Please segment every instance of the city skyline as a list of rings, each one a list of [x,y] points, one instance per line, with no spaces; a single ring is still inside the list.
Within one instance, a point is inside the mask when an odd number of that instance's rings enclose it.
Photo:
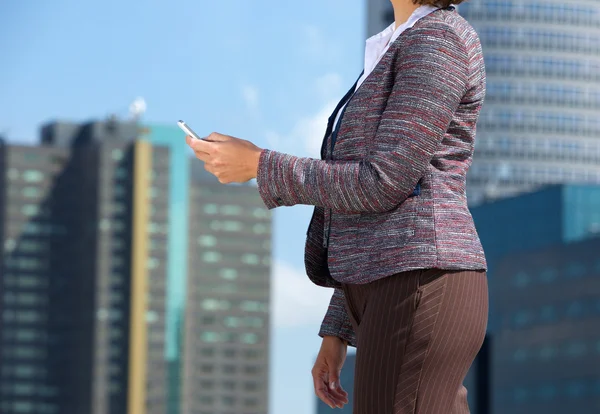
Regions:
[[[88,119],[104,119],[112,112],[125,119],[130,101],[141,95],[147,101],[147,110],[140,120],[143,125],[175,127],[178,119],[184,119],[198,134],[208,134],[214,130],[254,141],[259,146],[300,155],[317,156],[329,111],[360,73],[364,43],[364,2],[359,0],[307,1],[290,16],[288,3],[268,1],[251,3],[234,0],[211,2],[182,1],[172,5],[136,1],[124,3],[113,0],[97,5],[62,0],[50,4],[43,3],[32,9],[23,4],[11,2],[0,4],[0,42],[5,63],[0,68],[0,132],[11,144],[37,142],[38,128],[49,120],[60,119],[82,122]],[[313,285],[305,275],[303,262],[304,236],[311,212],[305,205],[274,211],[272,289],[273,307],[271,349],[271,411],[275,413],[304,414],[314,412],[315,407],[310,370],[321,341],[317,333],[332,292]],[[181,14],[196,17],[203,22],[192,29],[181,21]],[[25,27],[37,27],[34,37]]]
[[[77,124],[58,122],[42,126],[39,145],[22,146],[2,145],[2,201],[2,238],[0,312],[3,322],[0,331],[0,406],[5,413],[104,413],[193,414],[220,409],[225,413],[234,413],[243,408],[247,413],[266,414],[268,405],[270,323],[271,216],[252,184],[225,187],[202,169],[200,164],[177,159],[184,142],[167,140],[178,128],[143,127],[134,121],[110,120]],[[189,213],[188,226],[179,229],[177,213],[182,196]],[[178,249],[168,247],[182,243],[190,266],[182,266]],[[57,365],[78,368],[77,373],[68,368],[60,375],[50,368]],[[187,180],[176,183],[182,171]],[[180,184],[187,184],[187,198]],[[185,292],[181,302],[175,294]]]

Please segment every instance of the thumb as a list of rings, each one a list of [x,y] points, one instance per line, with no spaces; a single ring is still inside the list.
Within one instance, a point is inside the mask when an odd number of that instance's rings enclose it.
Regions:
[[[330,369],[329,376],[328,375],[329,383],[329,387],[331,390],[335,390],[339,388],[340,386],[340,371],[335,369]]]

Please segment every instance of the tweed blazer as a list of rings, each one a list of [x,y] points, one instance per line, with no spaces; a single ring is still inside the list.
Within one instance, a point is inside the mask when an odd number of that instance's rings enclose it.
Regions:
[[[306,241],[305,263],[308,276],[315,284],[335,288],[330,307],[320,331],[320,335],[336,335],[354,343],[352,328],[345,310],[342,283],[362,284],[410,270],[435,268],[465,270],[486,270],[486,259],[466,200],[466,175],[472,161],[477,120],[484,100],[486,80],[485,67],[479,37],[470,24],[452,8],[435,10],[399,36],[346,105],[335,141],[331,139],[335,113],[330,117],[320,159],[303,158],[268,150],[261,152],[257,177],[258,190],[268,209],[299,204],[315,206]]]

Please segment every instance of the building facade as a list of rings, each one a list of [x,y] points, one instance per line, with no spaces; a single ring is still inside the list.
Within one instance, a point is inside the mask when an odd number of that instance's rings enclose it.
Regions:
[[[183,414],[234,414],[242,412],[249,414],[267,414],[268,408],[270,330],[269,326],[271,249],[271,214],[266,208],[253,184],[223,186],[205,170],[201,162],[191,162],[190,171],[192,184],[190,188],[187,303],[185,321]]]
[[[166,244],[169,254],[166,270],[167,297],[166,304],[166,322],[165,355],[168,373],[167,404],[167,414],[180,414],[182,409],[182,373],[183,353],[184,317],[186,310],[186,287],[188,271],[188,220],[190,176],[189,169],[189,148],[185,142],[183,133],[178,127],[165,125],[150,125],[143,128],[144,138],[154,145],[168,148],[170,168],[168,188],[169,214]]]
[[[570,412],[590,414],[600,412],[600,255],[600,237],[578,242],[560,245],[525,253],[519,253],[507,256],[501,261],[494,275],[503,282],[497,284],[499,290],[493,293],[497,298],[497,311],[500,316],[500,321],[494,334],[493,372],[494,392],[492,398],[493,413],[503,413],[508,412],[517,414],[536,413],[560,414]]]
[[[3,145],[1,149],[2,203],[2,267],[0,306],[3,315],[0,336],[0,408],[3,413],[113,414],[130,412],[160,414],[165,412],[164,316],[165,298],[164,268],[167,255],[165,237],[168,208],[163,195],[168,191],[169,151],[137,140],[137,125],[108,121],[84,124],[52,123],[42,129],[42,145],[33,147]]]
[[[570,405],[576,412],[589,413],[596,412],[600,395],[595,394],[594,381],[600,380],[600,367],[593,346],[598,340],[599,315],[595,314],[600,280],[597,273],[600,232],[600,186],[574,185],[556,185],[534,192],[483,204],[471,209],[487,257],[490,295],[489,346],[487,354],[480,354],[466,382],[474,391],[469,397],[474,414],[498,414],[506,412],[533,412],[562,413]],[[478,389],[482,371],[488,372],[487,389]],[[482,402],[480,395],[489,400]],[[594,373],[583,366],[587,364]]]
[[[519,0],[471,0],[458,6],[458,11],[476,28],[481,40],[487,68],[487,94],[479,120],[474,161],[469,173],[467,190],[470,204],[476,205],[487,200],[509,196],[533,190],[543,185],[564,183],[589,184],[600,184],[600,3],[588,0],[570,1],[549,0],[530,2]],[[368,34],[374,34],[393,22],[390,0],[368,0]]]
[[[476,29],[481,39],[487,68],[487,96],[479,121],[474,162],[470,171],[468,188],[470,203],[476,204],[485,200],[526,192],[547,184],[572,183],[600,184],[600,19],[600,3],[586,0],[568,2],[553,0],[531,2],[512,0],[491,1],[473,0],[460,5],[459,11]]]

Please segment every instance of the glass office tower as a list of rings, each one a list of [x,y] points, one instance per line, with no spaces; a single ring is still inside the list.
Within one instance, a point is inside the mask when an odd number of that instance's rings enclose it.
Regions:
[[[564,413],[569,401],[580,408],[600,400],[600,395],[594,394],[593,383],[600,378],[600,366],[590,344],[598,340],[599,315],[595,313],[600,286],[598,255],[600,248],[600,186],[572,185],[556,185],[539,191],[483,204],[471,209],[487,257],[490,295],[490,317],[489,324],[490,342],[489,355],[483,355],[487,360],[475,365],[467,380],[468,384],[477,385],[477,366],[483,366],[490,375],[489,382],[491,394],[488,402],[477,401],[478,392],[470,395],[471,407],[487,406],[487,411],[472,411],[476,414],[524,412]],[[567,360],[574,364],[565,369],[554,369]],[[586,364],[594,367],[595,375],[581,368]],[[593,410],[575,410],[575,412],[596,412]],[[554,357],[555,347],[561,348]],[[551,366],[544,368],[542,361]],[[549,360],[542,356],[549,353]]]
[[[168,228],[166,244],[169,252],[168,262],[166,266],[166,281],[167,287],[165,355],[168,373],[168,380],[167,414],[181,414],[182,384],[182,374],[181,369],[183,349],[183,329],[186,299],[185,295],[188,270],[188,220],[190,176],[189,172],[190,152],[184,138],[184,134],[177,126],[157,125],[150,125],[143,129],[145,138],[153,144],[167,147],[169,151],[169,162],[171,167],[168,186],[169,192],[166,197],[169,207]]]
[[[459,11],[476,29],[482,41],[487,71],[487,95],[478,125],[475,159],[471,168],[467,186],[470,203],[476,204],[486,200],[529,191],[545,184],[570,183],[600,183],[600,3],[593,1],[561,1],[473,0],[459,5]]]
[[[484,201],[530,191],[543,185],[565,183],[600,184],[600,2],[583,0],[563,1],[557,0],[531,1],[509,0],[471,0],[458,5],[458,10],[473,26],[481,38],[487,71],[487,95],[478,125],[474,162],[469,172],[467,189],[470,204],[475,205]],[[390,0],[369,0],[367,24],[369,35],[381,30],[394,20]]]

